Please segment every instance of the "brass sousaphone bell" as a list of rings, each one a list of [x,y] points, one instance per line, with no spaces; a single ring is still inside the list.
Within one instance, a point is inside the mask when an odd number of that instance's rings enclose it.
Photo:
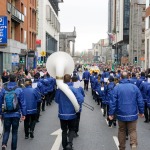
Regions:
[[[68,86],[68,85],[63,82],[63,78],[65,74],[71,74],[73,72],[74,68],[75,64],[74,66],[74,61],[73,59],[68,53],[64,52],[56,52],[54,53],[48,57],[46,64],[46,66],[47,70],[50,75],[51,76],[56,79],[56,83],[59,89],[61,89],[66,95],[70,100],[74,107],[76,111],[77,112],[78,112],[80,107],[79,106],[79,105],[75,96],[72,92]]]

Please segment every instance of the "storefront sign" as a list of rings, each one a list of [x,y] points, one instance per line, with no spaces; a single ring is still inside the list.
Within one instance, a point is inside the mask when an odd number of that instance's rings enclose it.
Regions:
[[[19,62],[19,55],[17,54],[12,54],[12,64],[18,64]]]
[[[7,43],[7,17],[5,16],[0,16],[0,45],[8,44]]]

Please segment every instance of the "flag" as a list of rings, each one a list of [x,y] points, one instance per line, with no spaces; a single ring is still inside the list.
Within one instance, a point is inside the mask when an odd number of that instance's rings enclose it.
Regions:
[[[113,33],[109,33],[108,31],[107,35],[108,34],[110,40],[111,38],[111,41],[115,41],[115,37]]]

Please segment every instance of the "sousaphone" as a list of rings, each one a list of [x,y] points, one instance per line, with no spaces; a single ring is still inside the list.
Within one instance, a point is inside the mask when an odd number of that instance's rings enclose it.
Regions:
[[[56,81],[58,88],[62,90],[70,100],[74,107],[76,111],[77,112],[78,112],[80,107],[79,106],[79,105],[75,96],[70,89],[68,85],[63,82],[63,78],[65,74],[70,74],[70,76],[74,69],[75,64],[74,66],[74,61],[73,59],[68,53],[64,52],[56,52],[54,53],[48,57],[46,64],[46,66],[47,70],[50,75],[51,76],[56,79]]]

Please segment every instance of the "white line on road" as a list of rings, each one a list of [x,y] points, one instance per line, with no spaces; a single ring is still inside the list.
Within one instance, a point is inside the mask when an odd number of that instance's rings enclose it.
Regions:
[[[119,150],[119,142],[117,137],[115,136],[113,136],[113,140],[114,139],[116,146],[117,144],[117,149]]]
[[[109,120],[105,119],[107,125],[108,125],[108,121]],[[103,111],[105,110],[101,109],[102,114],[105,112]]]
[[[119,150],[119,142],[117,137],[115,136],[113,136],[113,138],[117,147],[118,150]],[[108,121],[109,120],[105,119],[107,125],[108,125]],[[104,110],[102,108],[101,111],[103,115]]]
[[[62,132],[61,129],[59,129],[57,130],[50,135],[57,135],[57,137],[51,149],[52,150],[59,150],[62,140],[62,135],[61,137]]]
[[[108,120],[106,118],[105,120],[108,126]]]

